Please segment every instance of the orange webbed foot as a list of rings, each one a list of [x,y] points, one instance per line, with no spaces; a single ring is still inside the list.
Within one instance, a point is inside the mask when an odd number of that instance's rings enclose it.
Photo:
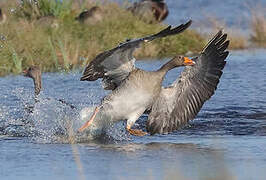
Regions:
[[[135,129],[131,129],[127,128],[127,130],[131,135],[138,136],[144,136],[148,134],[148,133],[141,130]]]

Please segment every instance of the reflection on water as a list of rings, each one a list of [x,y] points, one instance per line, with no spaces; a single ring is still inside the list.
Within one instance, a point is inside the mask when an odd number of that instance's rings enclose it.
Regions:
[[[266,159],[266,143],[265,139],[266,129],[266,71],[265,58],[266,51],[258,50],[253,52],[247,51],[234,52],[230,56],[216,94],[205,104],[195,120],[179,131],[166,135],[160,135],[140,137],[129,136],[125,130],[125,122],[118,123],[109,129],[106,136],[92,140],[85,134],[76,134],[76,130],[86,120],[94,106],[98,104],[105,94],[100,85],[100,81],[90,83],[79,81],[80,73],[66,74],[56,74],[44,73],[43,80],[44,91],[40,97],[40,102],[34,104],[32,81],[21,76],[13,76],[0,78],[0,161],[0,177],[6,179],[32,179],[36,177],[40,179],[145,179],[210,179],[251,179],[255,177],[265,177]],[[138,62],[137,66],[152,70],[160,66],[163,62],[156,61],[152,62]],[[168,85],[177,77],[180,70],[173,70],[168,74],[164,84]],[[56,101],[55,99],[63,99],[76,106],[76,111]],[[142,116],[137,122],[136,127],[144,129],[147,116]],[[35,104],[33,113],[28,113],[24,107]],[[84,107],[88,108],[82,114],[83,120],[80,113]]]

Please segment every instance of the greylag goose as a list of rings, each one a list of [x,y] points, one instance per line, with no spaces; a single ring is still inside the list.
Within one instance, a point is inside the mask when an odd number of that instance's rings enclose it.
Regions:
[[[169,12],[168,9],[167,5],[164,0],[142,0],[139,2],[135,2],[132,7],[128,8],[134,15],[140,16],[143,20],[148,22],[149,23],[153,22],[154,20],[158,22],[160,22],[164,20],[168,15]]]
[[[39,67],[37,66],[30,66],[28,69],[23,71],[24,76],[27,77],[32,78],[34,83],[35,95],[35,101],[38,101],[38,98],[37,98],[40,93],[42,88],[41,71]],[[76,107],[68,103],[64,100],[62,99],[58,99],[59,102],[68,106],[73,109],[76,109]],[[34,107],[29,107],[32,108]]]
[[[144,135],[145,133],[139,130],[131,129],[137,119],[143,114],[145,110],[150,108],[159,95],[161,90],[161,84],[166,73],[173,68],[186,65],[192,65],[195,63],[186,57],[178,56],[174,58],[159,69],[158,71],[150,72],[135,68],[135,59],[132,54],[137,47],[143,42],[148,42],[155,39],[177,34],[182,32],[190,26],[192,21],[188,21],[187,23],[174,28],[170,26],[156,34],[142,38],[133,40],[129,40],[115,48],[100,54],[86,67],[82,77],[81,76],[81,81],[93,81],[103,77],[103,85],[105,90],[112,90],[112,92],[104,98],[100,106],[96,107],[92,117],[78,131],[82,131],[89,126],[96,116],[101,117],[105,116],[109,118],[109,122],[116,122],[122,120],[127,119],[127,130],[134,135]]]
[[[92,117],[79,129],[79,133],[89,126],[90,126],[94,119],[107,118],[107,121],[113,123],[122,120],[127,120],[127,129],[130,134],[140,136],[148,134],[140,130],[131,129],[135,122],[147,109],[151,109],[147,123],[147,129],[151,134],[160,133],[166,133],[174,131],[195,117],[201,108],[205,101],[209,99],[214,93],[225,65],[225,60],[228,55],[228,51],[226,51],[230,41],[226,41],[227,35],[219,31],[203,50],[201,54],[192,60],[186,57],[180,56],[175,57],[156,71],[150,72],[139,69],[134,66],[135,59],[132,54],[135,49],[143,42],[147,42],[160,37],[177,34],[185,30],[192,23],[190,22],[172,29],[170,26],[156,34],[142,38],[126,42],[113,49],[104,52],[100,54],[86,67],[81,80],[93,81],[99,78],[103,78],[104,89],[114,90],[104,98],[100,106],[96,107]],[[179,79],[170,86],[166,88],[162,87],[162,82],[166,73],[170,70],[180,66],[187,66]]]

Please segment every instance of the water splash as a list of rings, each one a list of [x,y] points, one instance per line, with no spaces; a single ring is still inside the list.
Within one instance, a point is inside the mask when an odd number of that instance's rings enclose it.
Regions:
[[[38,101],[36,103],[32,92],[23,88],[17,88],[11,92],[17,101],[17,106],[13,109],[2,106],[0,109],[0,135],[5,135],[19,137],[28,137],[33,141],[39,143],[75,143],[88,142],[99,138],[99,134],[101,140],[114,142],[119,141],[128,140],[130,139],[125,129],[125,125],[123,122],[112,125],[106,129],[99,129],[100,123],[104,123],[104,119],[98,121],[89,128],[83,133],[77,133],[78,128],[89,119],[95,107],[96,107],[93,101],[89,101],[89,105],[84,103],[79,105],[78,109],[73,109],[51,97],[46,96],[42,91],[38,97]],[[88,99],[92,99],[95,98],[93,94],[89,92]]]

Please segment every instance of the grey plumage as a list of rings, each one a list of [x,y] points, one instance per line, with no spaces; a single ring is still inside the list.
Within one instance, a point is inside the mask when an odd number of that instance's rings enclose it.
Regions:
[[[193,59],[196,63],[195,65],[186,67],[179,78],[169,87],[163,88],[159,96],[153,105],[147,121],[147,129],[151,134],[160,133],[167,133],[176,130],[194,118],[200,110],[205,101],[207,101],[214,93],[217,87],[220,78],[223,72],[222,71],[226,63],[225,59],[228,55],[228,51],[225,51],[229,44],[229,40],[226,41],[227,35],[219,31],[209,42],[205,47],[201,53],[200,56]]]

